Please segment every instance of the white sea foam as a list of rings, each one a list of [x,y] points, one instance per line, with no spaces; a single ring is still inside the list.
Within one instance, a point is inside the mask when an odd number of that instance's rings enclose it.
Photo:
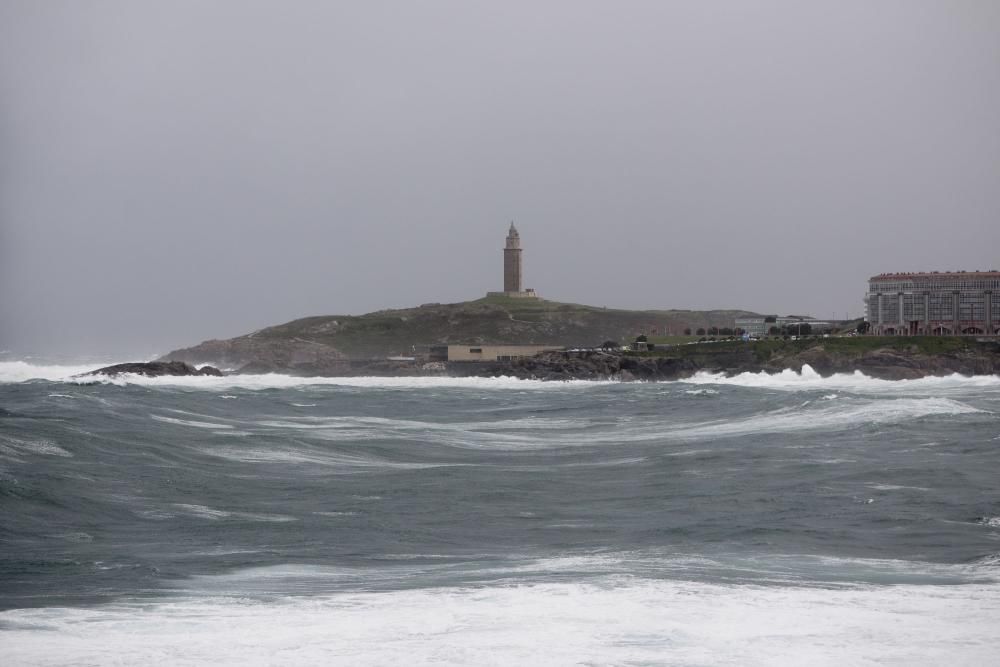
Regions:
[[[478,449],[541,449],[557,446],[570,446],[590,443],[591,436],[584,436],[581,432],[594,425],[587,419],[531,418],[497,421],[461,422],[457,423],[361,416],[339,416],[335,417],[287,417],[283,419],[264,419],[251,426],[264,432],[298,432],[301,437],[334,441],[392,440],[414,440],[431,441],[438,445]],[[544,437],[539,437],[539,431],[544,432]]]
[[[475,377],[299,377],[280,374],[172,377],[148,377],[131,374],[112,376],[81,376],[108,362],[80,365],[43,365],[20,361],[0,362],[0,383],[17,383],[35,379],[84,384],[96,382],[125,386],[129,384],[213,390],[238,389],[255,390],[317,386],[332,386],[380,389],[423,389],[450,388],[506,390],[511,389],[535,389],[556,390],[570,388],[586,388],[619,383],[614,381],[571,380],[567,381],[524,380],[510,377],[479,378]],[[699,373],[678,383],[701,385],[724,385],[796,391],[822,389],[856,392],[908,391],[931,394],[948,390],[1000,389],[1000,376],[964,376],[957,374],[908,380],[882,380],[869,377],[859,371],[849,374],[836,374],[825,379],[807,364],[799,371],[787,369],[779,373],[744,373],[731,377],[721,374]]]
[[[925,491],[929,491],[930,489],[926,487],[912,486],[908,485],[880,484],[874,483],[876,484],[867,484],[868,487],[876,490],[883,491],[908,490]]]
[[[807,431],[844,431],[868,424],[884,424],[903,423],[928,416],[956,416],[982,414],[981,410],[962,402],[947,398],[894,398],[854,397],[833,401],[809,402],[743,418],[693,423],[680,423],[673,420],[655,421],[634,426],[627,424],[616,425],[612,428],[597,428],[598,424],[581,424],[572,429],[546,431],[544,437],[531,433],[522,435],[517,432],[494,432],[468,424],[464,425],[421,423],[424,435],[433,433],[434,443],[469,448],[517,449],[609,445],[618,445],[624,443],[703,440],[763,433],[777,433]],[[398,434],[394,434],[395,427],[387,424],[381,428],[368,427],[370,438],[414,437],[405,433],[417,431],[416,427],[407,425]],[[354,429],[347,431],[353,437],[365,437],[365,428],[357,423]],[[700,450],[676,454],[698,454]]]
[[[198,428],[211,429],[232,429],[233,425],[209,422],[205,422],[196,420],[186,420],[152,414],[150,416],[153,420],[172,424],[190,426]]]
[[[0,383],[18,383],[33,380],[70,381],[76,375],[89,372],[99,367],[111,365],[107,363],[101,363],[82,365],[57,365],[35,364],[23,361],[2,361],[0,365]]]
[[[536,390],[583,389],[616,382],[602,382],[578,380],[560,381],[525,380],[509,377],[301,377],[278,374],[254,375],[231,375],[223,377],[202,376],[180,377],[148,377],[128,374],[114,377],[96,376],[71,380],[82,383],[97,381],[123,386],[129,384],[148,386],[177,386],[213,390],[229,388],[256,390],[318,386],[328,386],[390,390],[431,389],[445,389],[449,388],[487,390],[531,389]]]
[[[870,377],[859,371],[849,374],[835,374],[829,377],[822,377],[810,365],[803,365],[800,372],[790,369],[773,374],[764,372],[754,373],[746,372],[729,378],[723,374],[699,373],[690,378],[678,381],[687,384],[710,385],[723,385],[781,390],[838,390],[859,393],[898,391],[908,391],[933,394],[938,392],[951,390],[992,389],[1000,390],[1000,376],[995,375],[977,376],[964,376],[957,374],[940,377],[927,377],[909,380],[883,380]]]
[[[294,517],[284,515],[260,513],[251,513],[221,510],[197,504],[174,503],[173,507],[188,515],[211,520],[232,519],[239,519],[252,521],[273,522],[284,522],[297,521]]]
[[[682,427],[672,431],[671,435],[680,437],[733,436],[755,433],[771,433],[813,430],[843,430],[865,423],[877,424],[896,423],[933,415],[959,415],[982,412],[971,406],[948,398],[900,398],[879,400],[863,399],[825,402],[816,406],[803,405],[796,409],[781,409],[743,419],[729,420]]]
[[[535,432],[540,431],[581,429],[591,425],[590,420],[582,419],[548,418],[530,417],[514,419],[466,422],[437,422],[361,416],[294,416],[279,420],[268,419],[256,423],[262,426],[281,429],[313,430],[369,428],[381,431],[415,431],[424,432],[428,430],[461,432],[462,431],[526,431]]]
[[[515,389],[533,389],[586,388],[618,382],[522,380],[510,377],[483,378],[479,377],[315,377],[301,377],[279,374],[210,376],[150,377],[133,374],[122,374],[114,376],[84,375],[99,367],[110,365],[114,362],[105,362],[82,365],[52,365],[34,364],[23,361],[0,362],[0,383],[17,383],[33,380],[44,380],[82,384],[101,383],[123,386],[131,384],[146,386],[183,387],[216,391],[234,388],[252,390],[307,387],[320,385],[380,389],[421,389],[454,388],[498,390]]]
[[[210,519],[217,519],[226,518],[232,515],[232,512],[214,509],[202,505],[190,504],[175,504],[174,506],[183,511],[192,515]]]
[[[531,417],[521,419],[472,422],[442,422],[362,416],[303,416],[236,423],[240,433],[295,433],[297,437],[313,441],[414,440],[432,442],[436,445],[470,449],[518,450],[609,445],[628,443],[703,440],[752,434],[809,431],[843,431],[867,424],[903,423],[924,417],[984,414],[982,410],[951,398],[904,397],[900,398],[862,396],[815,402],[805,401],[800,404],[736,419],[686,423],[668,419],[635,424],[627,422],[603,422],[599,420]],[[314,449],[272,449],[265,450],[250,448],[222,448],[206,450],[208,454],[250,462],[307,462],[352,465],[351,461]],[[207,429],[223,434],[238,432],[209,415],[182,412],[190,419],[156,417],[159,421]]]
[[[27,439],[4,435],[0,435],[0,455],[19,461],[19,457],[32,454],[48,456],[73,457],[71,453],[51,441],[43,439]]]
[[[640,664],[675,665],[973,665],[993,664],[1000,651],[996,620],[1000,615],[1000,588],[996,584],[864,586],[831,589],[789,586],[728,585],[610,577],[588,582],[364,592],[252,602],[238,598],[186,597],[148,604],[121,604],[95,608],[18,609],[0,613],[5,665],[123,664],[340,665],[432,664],[461,665]]]
[[[346,471],[354,470],[397,469],[421,469],[462,465],[467,464],[443,463],[422,463],[389,461],[372,457],[323,451],[303,447],[277,446],[266,447],[213,447],[204,451],[207,455],[248,463],[275,464],[303,464],[323,466]]]

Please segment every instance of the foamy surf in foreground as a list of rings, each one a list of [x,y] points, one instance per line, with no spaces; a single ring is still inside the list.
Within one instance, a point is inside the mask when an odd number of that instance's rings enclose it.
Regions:
[[[1000,614],[998,392],[992,378],[936,378],[924,383],[879,383],[857,375],[823,380],[804,374],[656,383],[542,383],[507,379],[234,377],[130,378],[78,385],[63,368],[43,373],[54,379],[0,383],[0,531],[6,536],[0,566],[0,662],[6,664],[673,664],[694,665],[987,664],[1000,652],[995,627]]]
[[[1000,588],[996,585],[856,587],[834,589],[740,585],[732,586],[690,582],[606,578],[584,583],[548,583],[482,588],[442,588],[354,593],[259,602],[224,598],[179,598],[155,604],[119,604],[89,609],[54,608],[3,612],[5,665],[117,664],[362,665],[408,664],[486,665],[615,664],[697,665],[991,665],[1000,651],[995,619],[1000,618]]]

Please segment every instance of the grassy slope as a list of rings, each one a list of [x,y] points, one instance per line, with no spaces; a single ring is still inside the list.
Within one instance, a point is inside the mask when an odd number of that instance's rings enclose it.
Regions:
[[[254,336],[264,338],[296,338],[328,344],[352,357],[371,357],[410,352],[414,345],[496,343],[578,345],[597,345],[605,340],[624,341],[651,327],[668,328],[679,331],[685,327],[732,326],[733,318],[751,313],[737,310],[695,311],[631,311],[541,300],[500,297],[487,297],[474,301],[452,304],[429,304],[415,308],[380,311],[360,316],[324,316],[304,318],[256,332]]]

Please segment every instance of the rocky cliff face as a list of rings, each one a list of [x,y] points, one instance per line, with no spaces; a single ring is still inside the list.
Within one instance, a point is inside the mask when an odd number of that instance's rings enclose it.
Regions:
[[[250,335],[226,340],[210,340],[193,347],[173,351],[161,359],[180,361],[192,364],[211,363],[226,369],[246,373],[262,373],[277,372],[307,375],[333,375],[342,374],[350,370],[350,364],[344,355],[331,346],[316,342],[292,338],[259,337]]]

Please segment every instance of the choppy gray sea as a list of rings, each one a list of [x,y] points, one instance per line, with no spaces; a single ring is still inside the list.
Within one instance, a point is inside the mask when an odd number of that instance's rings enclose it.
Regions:
[[[0,367],[0,640],[3,664],[277,664],[982,665],[1000,662],[1000,377],[954,377],[892,382],[851,375],[822,378],[804,371],[658,383],[547,383],[506,379],[228,377],[122,379],[86,384],[70,377],[79,369],[4,362]]]

